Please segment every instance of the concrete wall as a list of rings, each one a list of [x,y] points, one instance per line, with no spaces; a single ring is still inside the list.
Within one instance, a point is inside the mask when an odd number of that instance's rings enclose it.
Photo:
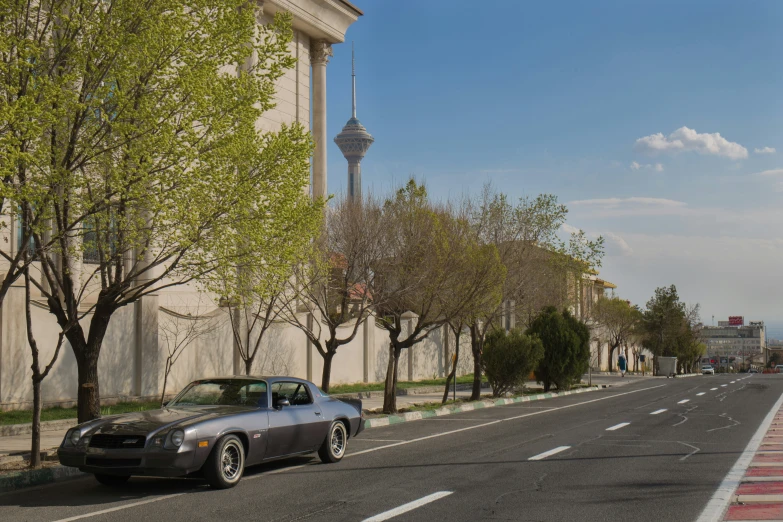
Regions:
[[[177,296],[167,295],[143,299],[141,303],[122,308],[112,317],[99,360],[99,383],[102,397],[107,403],[132,397],[158,397],[162,393],[166,360],[170,350],[181,340],[194,322],[201,324],[201,329],[186,346],[172,368],[166,386],[166,395],[175,393],[196,378],[244,373],[244,365],[235,349],[230,323],[225,310],[207,305],[205,300],[193,301],[191,292],[180,292]],[[31,375],[31,356],[25,333],[23,288],[14,287],[2,309],[2,333],[0,347],[0,410],[29,408],[32,400]],[[308,376],[308,340],[299,329],[283,323],[275,323],[265,332],[251,372],[257,375],[291,375],[312,380],[318,385],[321,381],[323,361],[315,347],[310,347],[312,371]],[[340,347],[333,361],[331,384],[384,381],[388,360],[388,334],[373,319],[360,325],[354,340]],[[448,352],[444,343],[444,328],[437,328],[424,341],[402,352],[398,376],[400,381],[445,377],[454,347],[453,333],[449,332]],[[48,404],[73,405],[76,399],[77,368],[74,356],[66,340],[52,371],[43,384],[44,401]],[[53,317],[40,302],[32,307],[34,333],[41,352],[41,366],[48,364],[56,344],[58,329]],[[462,335],[458,369],[460,376],[473,371],[468,335]],[[338,329],[340,338],[349,336],[352,324]],[[90,314],[82,322],[83,329],[89,329]],[[137,313],[143,318],[138,328]],[[183,301],[183,294],[191,298]],[[250,336],[257,337],[257,329]]]

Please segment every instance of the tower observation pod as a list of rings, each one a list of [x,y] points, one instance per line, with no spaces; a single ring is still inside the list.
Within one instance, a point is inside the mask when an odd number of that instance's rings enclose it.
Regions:
[[[342,130],[334,139],[348,163],[348,200],[361,200],[361,161],[374,141],[373,137],[360,122],[357,117],[356,108],[356,89],[355,56],[352,44],[352,115]]]

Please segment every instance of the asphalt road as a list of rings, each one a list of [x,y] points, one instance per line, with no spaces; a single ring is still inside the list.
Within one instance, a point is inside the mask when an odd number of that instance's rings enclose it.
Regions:
[[[783,391],[783,376],[753,375],[740,380],[725,376],[641,380],[626,386],[538,402],[518,404],[367,430],[349,443],[349,453],[340,464],[324,465],[306,457],[248,469],[244,479],[234,490],[214,491],[195,480],[133,478],[123,489],[111,490],[87,478],[0,496],[0,520],[17,521],[224,520],[307,521],[379,521],[408,508],[392,520],[419,521],[517,520],[522,521],[687,521],[696,519]]]

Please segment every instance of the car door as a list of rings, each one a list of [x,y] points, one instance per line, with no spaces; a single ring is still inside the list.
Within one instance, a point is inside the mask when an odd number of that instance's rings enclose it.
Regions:
[[[323,441],[320,428],[324,421],[320,407],[314,402],[312,394],[305,383],[290,381],[280,381],[271,384],[272,396],[272,408],[269,412],[269,431],[267,449],[267,458],[272,458],[316,449]],[[289,406],[279,407],[278,400],[285,398],[290,402]]]

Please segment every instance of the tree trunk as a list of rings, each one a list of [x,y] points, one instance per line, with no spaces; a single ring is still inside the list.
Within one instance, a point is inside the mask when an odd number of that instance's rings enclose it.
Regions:
[[[114,309],[109,307],[98,304],[91,320],[87,341],[85,344],[81,328],[70,329],[66,335],[71,344],[77,363],[78,378],[77,407],[78,422],[82,423],[100,417],[100,393],[98,375],[98,361],[102,343],[109,325]]]
[[[455,348],[452,360],[452,367],[451,371],[447,377],[443,395],[442,404],[444,404],[448,401],[448,397],[452,380],[456,378],[457,367],[459,355],[460,336],[455,334]]]
[[[78,385],[77,400],[77,418],[79,423],[85,422],[100,417],[100,397],[98,381],[98,359],[97,354],[93,355],[84,354],[77,358]]]
[[[471,345],[474,367],[472,391],[470,399],[472,401],[476,401],[480,399],[481,391],[481,381],[482,373],[481,362],[483,347],[483,340],[478,325],[474,325],[470,327],[471,333]]]
[[[249,357],[248,358],[244,360],[245,368],[245,372],[247,376],[251,375],[252,370],[253,360],[255,358]]]
[[[548,393],[551,388],[551,381],[547,379],[545,379],[542,381],[543,385],[543,389],[546,394],[547,391]]]
[[[395,348],[392,342],[389,346],[389,362],[387,367],[387,371],[385,383],[383,413],[392,414],[397,412],[396,403],[397,372],[400,353],[400,350]]]
[[[161,395],[160,404],[161,408],[165,407],[164,406],[165,398],[165,394],[167,382],[171,367],[171,358],[168,358],[166,362],[164,373],[164,378]]]
[[[321,384],[321,388],[324,392],[329,393],[331,371],[333,358],[336,352],[329,350],[323,357],[323,366]]]
[[[41,380],[33,377],[33,407],[32,430],[32,435],[30,461],[30,469],[37,469],[41,467],[40,443],[41,431],[41,412],[42,408],[41,385]]]

